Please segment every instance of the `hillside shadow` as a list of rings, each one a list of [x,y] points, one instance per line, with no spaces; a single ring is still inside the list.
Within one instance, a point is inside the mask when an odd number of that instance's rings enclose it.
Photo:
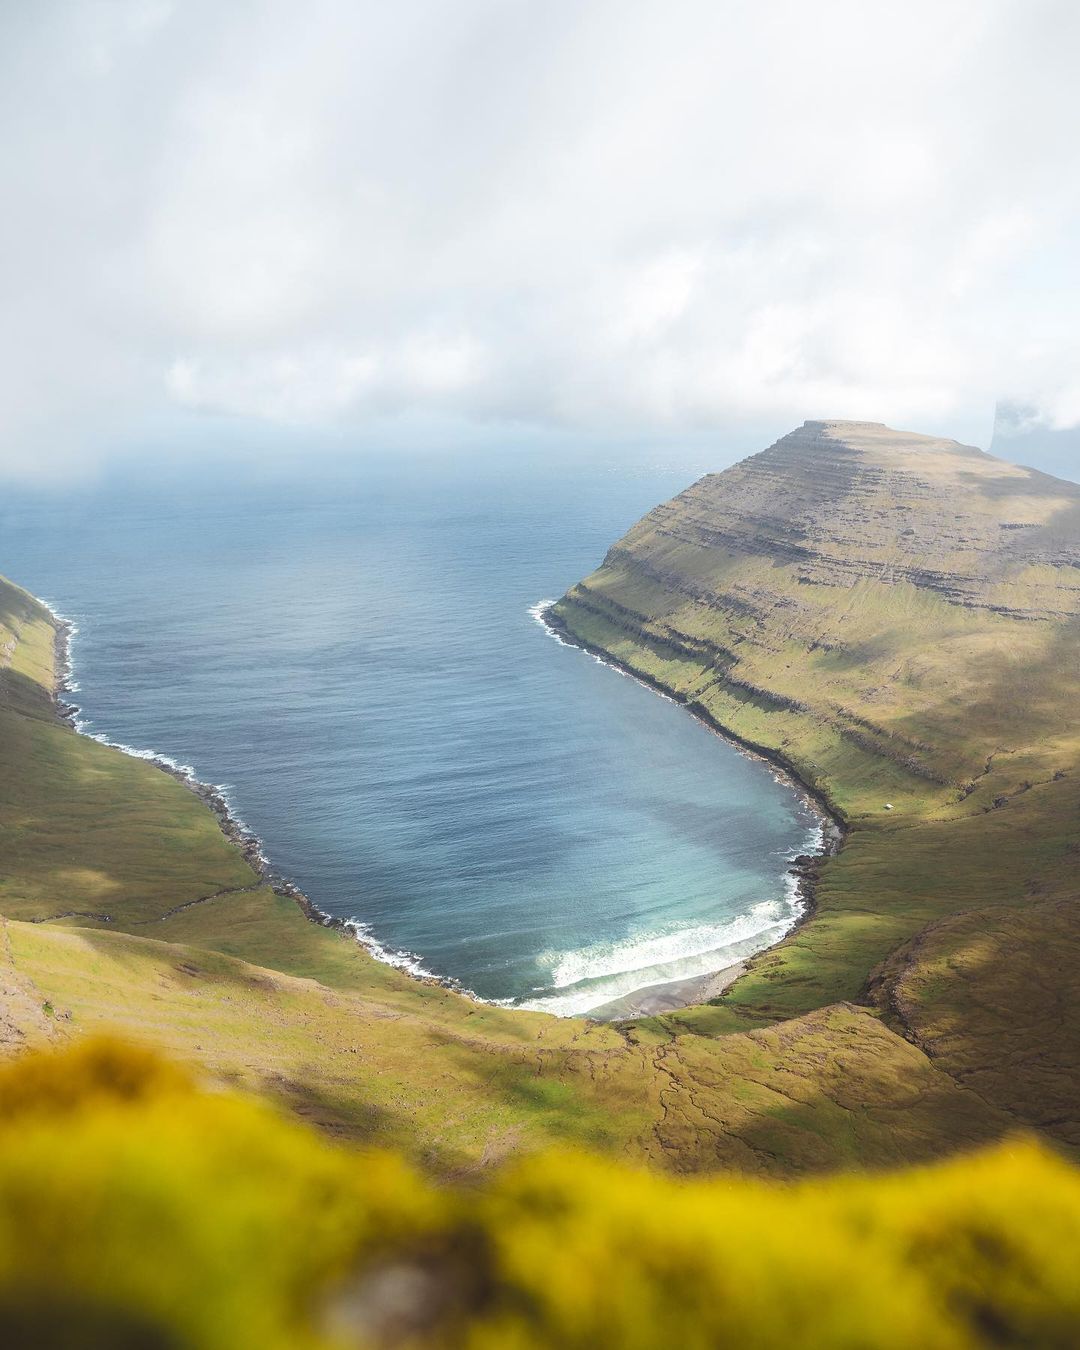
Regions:
[[[35,604],[17,592],[12,584],[0,577],[0,623],[9,628],[21,625],[36,616],[38,612]]]
[[[1080,500],[1080,485],[1027,466],[1015,466],[1019,473],[989,475],[961,469],[956,471],[957,478],[974,491],[993,500],[1012,497],[1071,497]]]
[[[1077,500],[1053,513],[1046,522],[1021,529],[1002,532],[1013,536],[1005,541],[1004,554],[1011,560],[1033,559],[1059,566],[1080,567],[1080,487],[1076,489]],[[1080,571],[1072,580],[1074,585],[1080,586]]]
[[[1026,623],[1023,632],[1025,639],[1034,631],[1046,634],[1042,651],[1018,661],[1006,640],[994,650],[981,649],[978,660],[979,692],[959,704],[945,686],[939,699],[916,712],[890,721],[888,730],[925,740],[940,728],[955,743],[969,743],[975,760],[985,756],[989,737],[991,750],[1008,743],[1011,734],[1025,749],[1032,739],[1044,740],[1048,731],[1054,730],[1058,740],[1074,735],[1080,745],[1080,727],[1070,725],[1069,710],[1080,697],[1080,617],[1055,624],[1045,624],[1035,631]]]
[[[606,1077],[599,1081],[593,1072],[596,1060],[628,1053],[624,1045],[588,1051],[565,1048],[542,1053],[535,1042],[517,1055],[506,1046],[465,1045],[453,1032],[433,1028],[429,1036],[450,1059],[457,1072],[487,1098],[494,1097],[520,1117],[506,1124],[510,1130],[526,1125],[540,1128],[549,1141],[589,1148],[607,1148],[626,1137],[619,1124],[640,1115],[647,1098],[647,1077],[633,1072],[618,1080]]]
[[[739,1137],[749,1148],[770,1161],[769,1170],[786,1178],[849,1171],[872,1172],[928,1163],[997,1142],[1015,1131],[1017,1123],[1003,1118],[970,1094],[970,1105],[952,1107],[943,1101],[931,1109],[922,1108],[917,1119],[900,1107],[877,1120],[871,1110],[857,1126],[847,1120],[837,1120],[833,1134],[823,1125],[821,1110],[812,1104],[790,1103],[739,1127]]]
[[[960,914],[936,928],[912,955],[912,963],[901,970],[908,1019],[943,1069],[986,1101],[1011,1114],[1018,1123],[1044,1132],[1056,1143],[1080,1157],[1080,970],[1075,957],[1080,938],[1080,888],[1077,884],[1064,894],[1015,906],[1000,906]]]
[[[0,669],[0,705],[20,714],[39,720],[54,720],[57,715],[56,705],[50,691],[23,673],[7,666]]]

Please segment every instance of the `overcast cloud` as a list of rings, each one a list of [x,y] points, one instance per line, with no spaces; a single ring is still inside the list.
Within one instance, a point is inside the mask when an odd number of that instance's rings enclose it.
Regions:
[[[0,467],[37,475],[94,463],[146,424],[209,412],[286,425],[343,428],[352,436],[405,414],[618,434],[792,422],[815,416],[867,417],[987,442],[997,398],[1019,399],[1053,427],[1080,423],[1080,79],[1080,7],[1070,3],[940,0],[897,3],[590,0],[339,0],[5,2],[0,9],[1,211]]]

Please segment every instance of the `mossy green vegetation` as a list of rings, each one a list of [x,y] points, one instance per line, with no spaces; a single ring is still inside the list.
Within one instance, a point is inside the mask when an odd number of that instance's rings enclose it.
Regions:
[[[945,1164],[872,1178],[842,1177],[779,1185],[732,1176],[685,1181],[567,1150],[542,1153],[500,1169],[477,1187],[434,1187],[392,1152],[342,1150],[256,1101],[204,1088],[184,1069],[131,1044],[97,1040],[57,1053],[27,1055],[0,1072],[0,1342],[43,1350],[167,1348],[179,1350],[429,1347],[447,1350],[653,1350],[657,1345],[767,1347],[814,1345],[833,1350],[976,1350],[980,1347],[1071,1347],[1080,1339],[1075,1253],[1080,1247],[1080,1172],[1032,1141],[1017,1139]]]

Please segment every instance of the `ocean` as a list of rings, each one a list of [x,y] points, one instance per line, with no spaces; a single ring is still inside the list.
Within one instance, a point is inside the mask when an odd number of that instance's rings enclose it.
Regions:
[[[778,939],[797,914],[788,861],[817,843],[816,814],[763,763],[742,755],[671,702],[547,633],[536,610],[597,565],[609,545],[643,513],[716,465],[684,455],[421,454],[402,452],[272,470],[223,461],[192,475],[132,467],[86,484],[7,489],[0,513],[0,570],[78,623],[73,652],[82,719],[90,731],[137,749],[154,749],[223,787],[235,812],[261,839],[274,868],[331,915],[356,920],[374,951],[406,968],[446,977],[484,998],[577,1015],[640,988],[717,969]]]

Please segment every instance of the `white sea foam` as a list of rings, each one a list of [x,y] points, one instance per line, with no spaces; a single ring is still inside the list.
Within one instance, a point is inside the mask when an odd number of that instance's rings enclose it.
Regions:
[[[620,676],[631,680],[668,702],[677,701],[655,685],[649,683],[618,664],[579,644],[565,639],[557,628],[546,619],[545,613],[556,601],[548,599],[539,601],[528,609],[529,614],[558,645],[581,652],[595,663],[605,667]]]
[[[666,933],[644,935],[612,945],[600,942],[582,950],[563,953],[547,953],[539,959],[551,968],[551,985],[558,990],[584,980],[635,972],[712,952],[753,935],[782,921],[781,903],[768,901],[757,904],[749,912],[726,923],[698,925]]]
[[[368,953],[377,960],[419,978],[442,979],[423,965],[423,957],[409,951],[390,948],[381,943],[374,935],[369,925],[354,918],[344,922],[343,926]],[[327,916],[327,922],[333,921]]]
[[[482,998],[453,978],[437,974],[424,965],[424,960],[419,954],[403,949],[396,949],[386,946],[375,937],[370,925],[355,918],[339,921],[321,911],[316,910],[325,925],[337,924],[348,933],[375,959],[418,979],[433,980],[467,998],[494,1006],[515,1006],[518,1000],[511,998]]]
[[[560,646],[572,648],[578,645],[569,642],[565,639],[555,626],[548,622],[546,615],[547,610],[557,602],[552,599],[544,599],[529,607],[527,612],[533,620],[543,628],[547,635],[555,640]],[[595,661],[601,664],[611,664],[604,662],[595,653],[585,652]]]
[[[717,924],[702,924],[659,934],[644,935],[613,943],[600,943],[569,952],[551,952],[541,959],[549,967],[552,992],[523,1002],[518,1006],[565,1016],[579,1015],[642,988],[713,973],[758,952],[778,941],[799,919],[802,907],[794,890],[782,901],[763,901],[732,920]]]

